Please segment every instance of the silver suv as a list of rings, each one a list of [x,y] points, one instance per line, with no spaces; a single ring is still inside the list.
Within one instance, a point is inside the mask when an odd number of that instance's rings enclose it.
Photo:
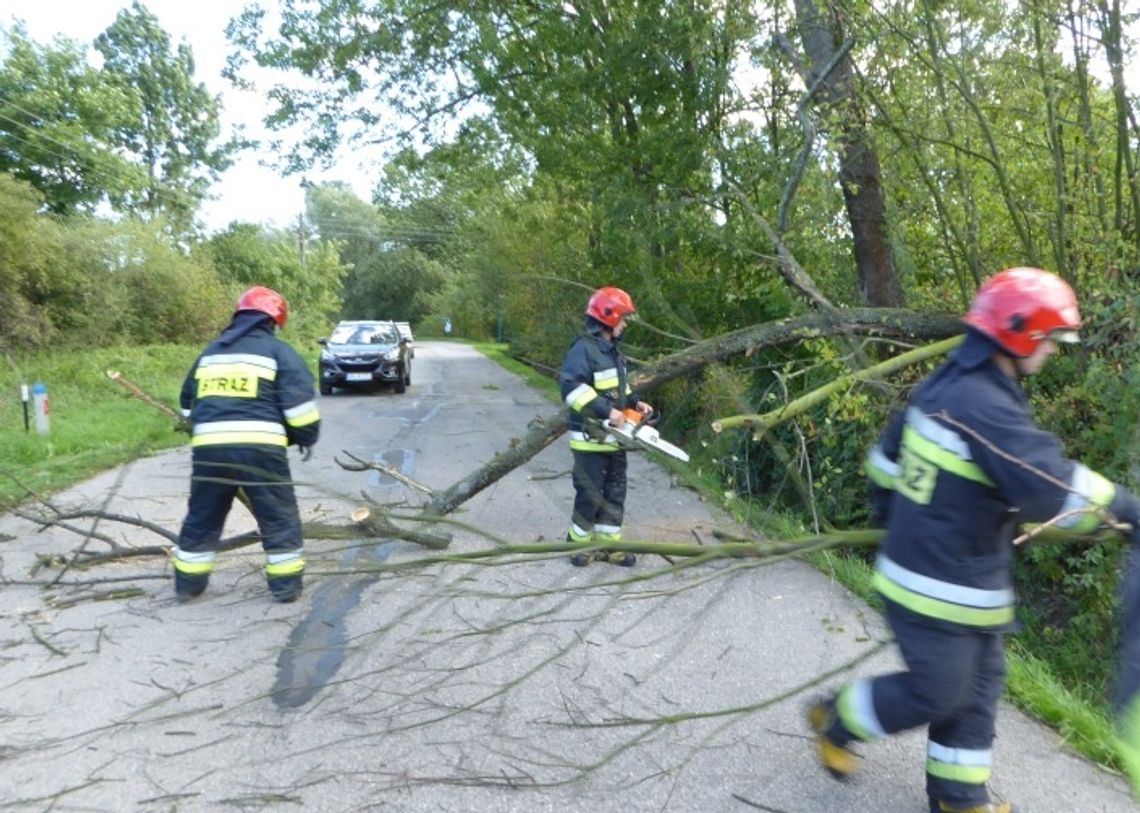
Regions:
[[[319,390],[322,395],[330,395],[335,387],[348,387],[381,383],[392,383],[396,393],[404,393],[411,382],[411,358],[408,342],[403,339],[392,321],[343,321],[338,323],[330,337],[317,340],[323,347],[319,361]]]

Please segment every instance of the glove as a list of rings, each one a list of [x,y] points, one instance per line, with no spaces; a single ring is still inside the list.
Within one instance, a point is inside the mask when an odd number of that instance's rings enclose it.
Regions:
[[[189,436],[192,432],[192,425],[188,417],[180,417],[176,423],[172,428],[173,431],[186,433]]]
[[[298,449],[301,455],[301,462],[307,462],[311,458],[312,452],[312,447],[299,446]]]

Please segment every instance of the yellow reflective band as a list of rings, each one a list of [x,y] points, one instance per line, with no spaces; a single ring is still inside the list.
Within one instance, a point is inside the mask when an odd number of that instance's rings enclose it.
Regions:
[[[889,490],[895,490],[901,467],[897,464],[893,464],[882,452],[877,445],[868,455],[864,462],[864,471],[872,482],[882,488]]]
[[[836,700],[836,712],[844,727],[863,741],[868,742],[877,740],[885,736],[877,720],[872,724],[878,731],[873,730],[864,719],[865,714],[874,714],[873,708],[869,708],[870,702],[869,684],[860,681],[842,688]]]
[[[571,542],[582,544],[590,544],[593,540],[593,533],[580,528],[575,524],[572,523],[568,532],[569,537]]]
[[[176,558],[173,561],[174,570],[187,575],[203,575],[211,573],[214,568],[214,561],[198,562],[189,562]]]
[[[319,421],[320,415],[318,409],[314,409],[300,417],[296,418],[288,418],[286,419],[289,426],[299,428],[310,425]]]
[[[597,397],[597,393],[593,388],[586,384],[579,384],[566,396],[565,401],[575,412],[579,412],[590,402]]]
[[[595,389],[608,389],[617,388],[619,379],[617,367],[611,367],[604,369],[595,371],[593,375]]]
[[[608,444],[597,441],[571,438],[569,444],[570,448],[575,451],[594,452],[610,452],[615,451],[619,448],[617,444]]]
[[[195,435],[191,442],[191,447],[234,444],[255,444],[287,447],[288,439],[282,434],[256,432],[226,432],[224,433]]]
[[[978,465],[944,448],[925,438],[908,425],[903,432],[903,446],[909,449],[921,458],[941,469],[962,478],[993,487],[995,485]]]
[[[309,401],[284,411],[284,415],[289,426],[296,427],[304,427],[320,420],[319,410],[315,401]]]
[[[304,561],[300,557],[283,562],[266,564],[266,576],[275,577],[291,576],[301,574],[304,569]]]
[[[969,626],[984,627],[994,627],[1011,623],[1014,619],[1015,614],[1013,605],[991,608],[984,608],[965,606],[929,597],[912,591],[890,580],[876,569],[872,578],[872,584],[882,595],[900,605],[920,615]]]
[[[926,773],[932,776],[965,784],[984,785],[990,778],[992,774],[992,768],[987,766],[974,766],[945,763],[928,757],[926,764]]]

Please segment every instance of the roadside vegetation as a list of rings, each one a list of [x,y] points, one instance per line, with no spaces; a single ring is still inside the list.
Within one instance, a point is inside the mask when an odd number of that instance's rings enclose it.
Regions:
[[[395,0],[362,13],[356,3],[297,9],[289,27],[275,31],[252,12],[232,22],[230,78],[241,83],[246,66],[282,71],[270,125],[307,136],[281,149],[282,164],[297,173],[342,149],[386,144],[382,172],[367,202],[343,184],[309,185],[304,215],[287,230],[245,221],[205,234],[194,215],[218,174],[248,144],[220,135],[220,110],[194,76],[190,49],[174,45],[142,3],[134,3],[96,43],[34,43],[18,25],[0,32],[0,468],[4,503],[54,491],[108,466],[182,442],[165,417],[115,388],[104,372],[116,367],[172,406],[187,363],[227,319],[238,293],[254,283],[278,289],[294,309],[284,337],[313,359],[313,341],[341,317],[409,320],[418,336],[477,342],[492,358],[540,383],[580,327],[588,293],[602,284],[626,287],[640,308],[625,349],[639,365],[751,327],[819,313],[841,323],[852,312],[873,309],[895,324],[964,311],[981,280],[1006,266],[1041,265],[1069,280],[1081,299],[1083,344],[1053,360],[1028,390],[1037,416],[1081,460],[1115,481],[1140,489],[1136,404],[1140,404],[1140,136],[1136,94],[1123,73],[1134,49],[1119,4],[984,3],[672,4],[565,4],[521,12],[496,3],[448,4]],[[890,413],[937,359],[846,389],[773,429],[709,429],[727,416],[768,414],[817,389],[924,343],[851,327],[827,338],[810,331],[762,349],[743,347],[653,391],[665,435],[687,446],[695,460],[678,475],[772,538],[868,522],[862,457]],[[1106,762],[1121,545],[1074,542],[1024,545],[1015,558],[1023,628],[1011,646],[1011,695],[1092,757]],[[51,436],[24,433],[18,385],[46,382],[53,407]],[[814,562],[868,598],[865,552],[832,552]],[[320,81],[295,83],[293,70]]]

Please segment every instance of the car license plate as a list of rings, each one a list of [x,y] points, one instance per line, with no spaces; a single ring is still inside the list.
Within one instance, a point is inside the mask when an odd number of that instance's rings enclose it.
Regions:
[[[351,372],[346,374],[346,381],[355,382],[372,381],[372,374],[365,372]]]

